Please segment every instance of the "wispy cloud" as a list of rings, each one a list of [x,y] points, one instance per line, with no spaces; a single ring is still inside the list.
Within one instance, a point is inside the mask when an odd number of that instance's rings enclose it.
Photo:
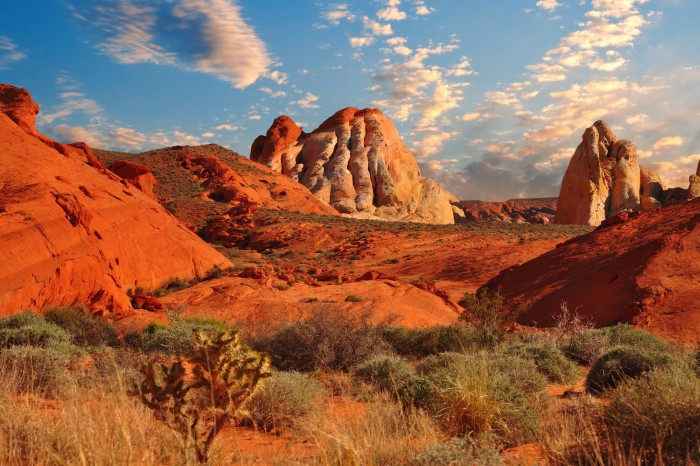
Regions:
[[[28,58],[26,54],[19,50],[18,46],[8,37],[4,36],[0,36],[0,69],[7,69],[13,64]]]
[[[149,63],[174,66],[213,75],[237,88],[245,88],[267,73],[272,63],[265,44],[242,16],[241,8],[235,0],[176,0],[165,2],[150,2],[143,0],[99,0],[95,2],[84,0],[74,0],[74,16],[98,32],[104,38],[96,45],[97,49],[117,62],[126,64]]]

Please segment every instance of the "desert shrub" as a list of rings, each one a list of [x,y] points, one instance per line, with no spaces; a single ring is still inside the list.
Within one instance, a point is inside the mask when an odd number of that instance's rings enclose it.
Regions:
[[[459,303],[466,311],[460,315],[460,319],[474,326],[479,332],[483,345],[494,345],[504,339],[507,332],[515,322],[516,318],[527,310],[528,304],[524,303],[517,305],[506,305],[504,297],[498,292],[490,292],[487,288],[483,288],[476,293],[466,293]]]
[[[60,395],[67,388],[70,381],[68,370],[70,364],[75,353],[64,351],[62,347],[14,346],[0,351],[0,375],[4,383],[11,384],[11,389],[17,393],[32,393],[37,395],[54,397]]]
[[[431,371],[425,372],[424,376],[428,381],[431,392],[424,399],[423,407],[434,416],[445,432],[452,436],[479,435],[483,433],[493,433],[496,437],[507,445],[515,445],[536,440],[540,433],[540,417],[537,403],[541,388],[545,387],[546,381],[531,361],[514,356],[481,353],[473,355],[463,356],[454,363],[439,367],[431,363]],[[539,391],[531,391],[537,387],[541,387]]]
[[[612,430],[615,437],[625,445],[633,446],[643,452],[645,464],[700,464],[700,379],[687,369],[677,366],[671,366],[666,368],[653,370],[643,377],[628,380],[613,391],[610,404],[604,411],[605,422]]]
[[[624,379],[637,377],[656,368],[666,367],[679,362],[669,354],[655,351],[623,346],[619,346],[611,349],[604,354],[593,364],[586,380],[586,388],[593,393],[600,393],[607,389],[616,387]]]
[[[560,349],[552,342],[546,342],[539,344],[532,343],[526,344],[527,343],[516,344],[508,348],[507,353],[514,354],[533,361],[540,373],[547,377],[550,382],[559,383],[564,383],[569,382],[575,379],[578,373],[578,369],[576,365],[566,358]]]
[[[308,319],[287,324],[268,335],[256,337],[253,341],[253,347],[270,355],[274,366],[279,370],[309,372],[320,370],[340,370],[345,371],[375,355],[387,351],[387,345],[382,338],[380,328],[373,324],[369,313],[344,313],[338,309],[324,307],[313,311]]]
[[[255,425],[266,431],[273,431],[283,427],[291,427],[296,422],[313,411],[319,408],[321,399],[325,393],[321,384],[307,375],[299,372],[274,372],[251,397],[246,403],[248,415]]]
[[[700,349],[697,349],[691,356],[691,361],[690,363],[691,367],[700,378]]]
[[[422,359],[416,366],[416,372],[421,375],[427,375],[469,360],[470,356],[462,353],[452,352],[445,352]]]
[[[119,342],[118,336],[114,326],[101,317],[95,317],[91,316],[88,310],[83,307],[68,307],[66,308],[49,308],[45,313],[45,318],[47,322],[57,325],[68,332],[71,336],[71,341],[76,345],[84,348],[102,346],[117,346]]]
[[[191,356],[195,350],[192,335],[194,330],[200,329],[206,332],[221,331],[226,331],[231,330],[229,326],[220,320],[209,318],[199,318],[189,317],[167,325],[160,323],[151,323],[144,331],[142,335],[142,349],[148,353],[157,351],[173,355]]]
[[[413,458],[410,462],[410,466],[471,466],[475,465],[486,466],[498,466],[507,464],[501,456],[500,450],[492,436],[486,435],[482,435],[476,438],[470,437],[452,438],[443,442],[439,442]]]
[[[616,325],[595,330],[597,332],[603,335],[607,338],[609,347],[618,346],[627,346],[642,350],[657,352],[669,352],[673,350],[673,345],[669,342],[663,340],[657,336],[643,330],[637,329],[628,324],[618,324]]]
[[[400,357],[387,355],[380,355],[372,358],[356,367],[355,374],[358,379],[388,393],[406,403],[422,403],[423,398],[428,395],[430,391],[426,380],[419,377],[408,363]]]
[[[26,345],[38,347],[54,347],[67,345],[71,345],[71,337],[69,333],[54,323],[47,322],[45,318],[39,314],[26,311],[25,312],[0,319],[0,348],[8,348],[12,346],[22,346]]]
[[[566,357],[577,363],[585,365],[591,365],[605,352],[610,342],[605,334],[599,330],[584,330],[559,341],[558,346]]]
[[[483,342],[479,331],[475,327],[451,325],[452,326],[438,326],[422,329],[411,329],[399,327],[387,327],[383,329],[382,336],[399,355],[417,358],[421,358],[445,352],[466,352],[475,351],[482,347]]]

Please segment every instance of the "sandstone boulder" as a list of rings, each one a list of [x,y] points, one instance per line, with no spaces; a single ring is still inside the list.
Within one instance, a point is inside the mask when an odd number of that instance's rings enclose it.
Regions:
[[[154,197],[154,187],[157,182],[155,177],[147,166],[133,162],[124,160],[118,160],[109,167],[111,171],[150,197]]]
[[[0,84],[0,161],[0,242],[0,315],[12,314],[27,309],[40,311],[50,305],[84,304],[94,311],[121,317],[133,308],[127,291],[138,287],[154,289],[173,277],[188,279],[204,275],[215,265],[226,266],[231,263],[179,222],[155,201],[90,161],[90,151],[83,145],[66,146],[36,133],[34,121],[38,108],[26,91]]]
[[[347,108],[338,112],[308,135],[289,118],[284,116],[275,119],[266,136],[257,138],[251,148],[251,159],[294,179],[305,186],[320,199],[334,207],[341,213],[353,215],[369,213],[381,218],[426,223],[455,223],[449,195],[437,182],[421,177],[416,161],[404,144],[392,122],[378,110]]]
[[[636,211],[646,207],[653,208],[658,204],[663,188],[660,178],[653,171],[639,166],[636,154],[636,147],[632,142],[619,139],[604,121],[598,121],[585,131],[581,143],[576,150],[564,176],[561,187],[555,219],[555,223],[566,224],[577,224],[598,226],[608,217],[623,211]]]

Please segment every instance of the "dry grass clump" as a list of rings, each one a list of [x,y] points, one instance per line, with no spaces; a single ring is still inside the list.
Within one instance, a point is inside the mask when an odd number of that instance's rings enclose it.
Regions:
[[[363,415],[341,417],[322,414],[311,418],[302,425],[303,434],[310,438],[317,451],[317,464],[329,466],[379,466],[394,465],[399,466],[412,464],[415,457],[440,440],[441,434],[430,417],[423,411],[405,407],[389,398],[388,394],[376,394],[367,402],[365,411]]]

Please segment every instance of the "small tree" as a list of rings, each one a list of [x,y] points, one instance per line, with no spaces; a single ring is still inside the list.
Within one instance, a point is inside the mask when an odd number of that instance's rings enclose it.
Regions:
[[[261,380],[270,376],[269,356],[255,352],[241,342],[236,331],[212,330],[208,333],[200,329],[193,332],[195,352],[188,360],[181,358],[169,365],[161,364],[155,367],[152,362],[142,368],[143,380],[140,387],[140,398],[145,405],[154,411],[156,417],[166,423],[194,447],[198,462],[205,463],[208,459],[209,450],[216,436],[255,390]]]

